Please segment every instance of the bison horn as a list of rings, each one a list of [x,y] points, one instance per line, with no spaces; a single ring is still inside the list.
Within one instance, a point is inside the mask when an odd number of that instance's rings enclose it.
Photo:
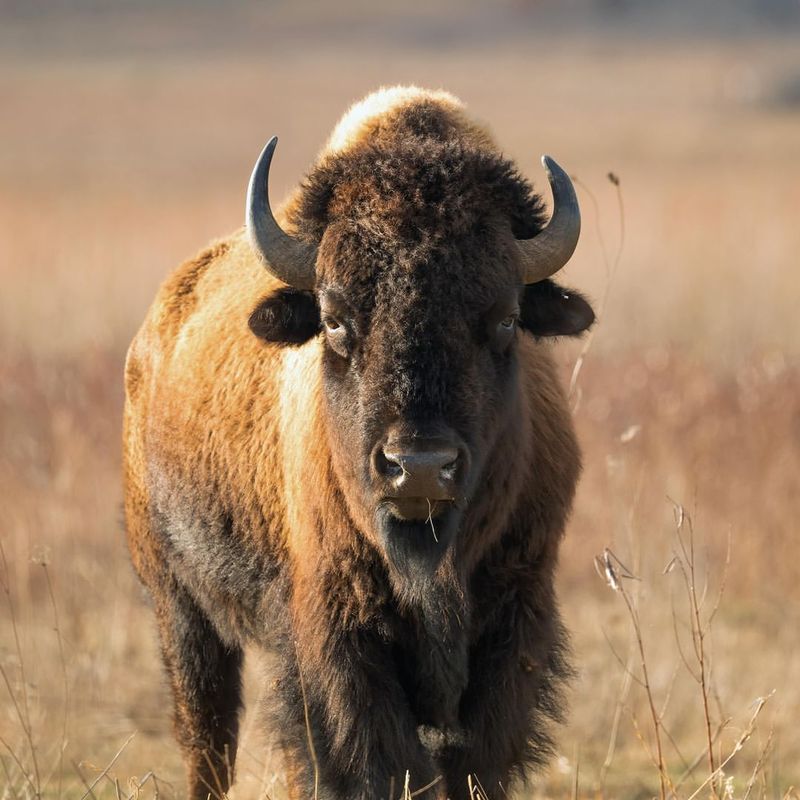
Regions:
[[[565,265],[573,253],[578,241],[581,223],[578,202],[572,182],[567,174],[551,157],[544,155],[541,161],[547,173],[553,196],[553,211],[550,221],[538,235],[528,240],[517,240],[524,269],[524,283],[529,284],[538,282],[554,274]]]
[[[262,150],[251,175],[248,187],[246,205],[246,227],[251,246],[261,258],[268,272],[290,286],[300,289],[313,289],[315,281],[316,247],[289,235],[280,228],[271,211],[268,195],[269,172],[272,158],[278,139],[273,136]]]

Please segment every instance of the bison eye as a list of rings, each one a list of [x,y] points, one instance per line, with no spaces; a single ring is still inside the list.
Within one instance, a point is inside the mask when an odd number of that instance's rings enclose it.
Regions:
[[[499,324],[500,328],[509,331],[513,329],[515,325],[519,315],[512,314],[503,319]]]
[[[347,327],[336,318],[328,315],[326,315],[322,318],[322,322],[328,344],[335,353],[344,358],[348,357],[350,349],[351,339]]]
[[[514,312],[501,319],[499,322],[494,322],[493,326],[490,330],[490,341],[492,348],[495,352],[502,353],[507,349],[513,339],[518,319],[518,313]]]

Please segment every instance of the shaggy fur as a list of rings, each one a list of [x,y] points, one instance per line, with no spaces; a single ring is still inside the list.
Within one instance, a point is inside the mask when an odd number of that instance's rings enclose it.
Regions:
[[[551,751],[550,724],[562,716],[561,684],[568,676],[567,649],[553,588],[558,548],[579,472],[579,455],[568,410],[543,336],[577,334],[594,320],[587,302],[547,281],[523,288],[513,238],[532,238],[541,228],[544,208],[529,185],[450,95],[403,88],[371,97],[347,116],[281,216],[285,228],[319,246],[315,292],[289,290],[268,275],[240,231],[180,267],[163,286],[127,356],[124,433],[126,517],[133,564],[154,598],[164,659],[174,695],[176,734],[185,754],[191,799],[219,796],[229,789],[235,757],[242,648],[248,641],[276,655],[268,703],[270,723],[284,750],[291,796],[330,798],[385,798],[398,793],[409,770],[412,791],[442,776],[426,796],[466,798],[469,773],[494,797]],[[448,430],[464,447],[458,502],[423,523],[382,516],[368,467],[370,455],[392,424],[417,432]]]

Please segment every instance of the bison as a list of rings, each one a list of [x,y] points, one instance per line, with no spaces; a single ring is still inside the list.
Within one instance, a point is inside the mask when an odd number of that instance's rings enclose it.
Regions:
[[[263,701],[265,718],[283,752],[291,798],[395,798],[407,786],[429,797],[467,798],[469,778],[493,797],[549,756],[570,666],[553,584],[558,550],[581,466],[567,402],[552,362],[550,337],[579,335],[595,318],[585,298],[550,281],[576,247],[581,220],[572,183],[553,160],[544,158],[555,204],[549,222],[540,198],[458,99],[445,93],[400,86],[373,94],[346,113],[305,179],[275,216],[268,203],[268,177],[276,140],[271,140],[256,163],[247,193],[246,226],[183,264],[165,282],[129,350],[125,371],[124,474],[127,533],[134,567],[152,597],[165,665],[174,698],[175,731],[185,758],[191,799],[222,796],[230,787],[236,752],[244,646],[271,654]]]

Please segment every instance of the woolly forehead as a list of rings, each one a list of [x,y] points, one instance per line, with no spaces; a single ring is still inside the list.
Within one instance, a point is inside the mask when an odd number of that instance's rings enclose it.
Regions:
[[[532,238],[542,227],[544,214],[541,200],[511,162],[498,155],[459,141],[440,142],[423,137],[394,143],[392,147],[364,146],[327,159],[307,176],[290,220],[301,237],[320,244],[318,285],[325,282],[374,285],[379,273],[400,271],[413,274],[416,281],[442,272],[459,283],[470,281],[474,292],[485,281],[487,290],[500,279],[509,282],[509,268],[502,269],[504,276],[494,274],[506,259],[503,244],[511,235],[519,239]],[[499,258],[488,264],[486,256],[494,251]]]

